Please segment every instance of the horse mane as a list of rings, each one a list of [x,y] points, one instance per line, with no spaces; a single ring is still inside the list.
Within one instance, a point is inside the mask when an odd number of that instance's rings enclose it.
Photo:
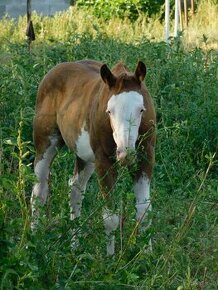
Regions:
[[[112,69],[113,74],[116,76],[124,75],[128,75],[130,72],[127,66],[121,61],[117,63]]]

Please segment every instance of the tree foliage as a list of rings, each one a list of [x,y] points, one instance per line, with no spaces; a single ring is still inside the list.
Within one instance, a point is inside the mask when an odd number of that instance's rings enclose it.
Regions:
[[[127,18],[133,21],[137,19],[141,14],[147,14],[150,16],[159,12],[160,12],[161,8],[164,3],[164,0],[152,0],[154,1],[146,0],[78,0],[76,4],[80,7],[88,8],[92,8],[94,13],[97,17],[101,17],[106,20],[110,19],[115,16],[122,19]]]

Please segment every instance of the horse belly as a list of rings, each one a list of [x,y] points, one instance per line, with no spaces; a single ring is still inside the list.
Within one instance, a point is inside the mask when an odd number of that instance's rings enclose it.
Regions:
[[[80,134],[76,142],[76,153],[78,157],[79,157],[86,162],[94,162],[95,160],[94,153],[91,147],[90,142],[90,137],[88,132],[83,129],[82,129]]]

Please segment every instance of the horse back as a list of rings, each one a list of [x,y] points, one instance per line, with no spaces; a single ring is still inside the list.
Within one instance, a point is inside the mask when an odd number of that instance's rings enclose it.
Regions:
[[[74,148],[75,141],[80,133],[82,128],[88,126],[89,114],[90,108],[93,104],[98,96],[99,89],[102,84],[102,81],[100,77],[100,68],[102,64],[98,62],[89,60],[82,60],[84,61],[62,63],[57,65],[46,74],[39,86],[36,104],[35,129],[40,131],[39,123],[50,124],[53,128],[48,129],[51,132],[57,130],[59,130],[66,144],[72,149]]]
[[[84,89],[84,86],[93,86],[96,81],[99,80],[99,74],[101,63],[89,60],[85,61],[71,62],[67,62],[59,64],[49,71],[45,76],[41,82],[39,86],[37,97],[36,106],[36,110],[43,106],[45,110],[51,111],[51,104],[56,105],[56,111],[61,103],[65,103],[67,99],[72,100],[76,99],[79,95],[81,98],[81,93]],[[48,102],[47,106],[43,103],[47,103]]]

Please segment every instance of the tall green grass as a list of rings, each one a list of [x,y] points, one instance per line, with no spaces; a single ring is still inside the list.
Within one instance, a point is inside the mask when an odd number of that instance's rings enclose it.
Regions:
[[[190,50],[186,50],[190,45],[177,39],[172,41],[170,45],[161,42],[162,34],[154,40],[140,30],[140,25],[146,25],[146,21],[133,25],[127,21],[113,20],[106,25],[89,14],[75,9],[51,18],[33,15],[38,40],[32,44],[30,55],[23,35],[26,24],[25,18],[20,18],[17,23],[7,19],[0,21],[1,34],[0,60],[0,105],[1,109],[0,120],[0,205],[0,289],[143,289],[214,289],[218,288],[217,273],[217,236],[218,232],[217,217],[218,188],[217,183],[217,138],[218,134],[217,117],[217,51],[208,48],[210,39],[203,41],[204,49],[197,47]],[[56,64],[63,61],[71,61],[90,57],[106,63],[110,66],[122,59],[133,71],[138,60],[144,60],[148,69],[146,83],[155,102],[158,120],[158,139],[156,151],[156,165],[152,185],[153,222],[150,231],[153,241],[153,252],[145,254],[144,249],[148,236],[137,237],[134,233],[135,226],[134,215],[134,197],[128,172],[121,171],[114,197],[117,204],[124,217],[124,228],[117,232],[117,247],[115,259],[105,259],[105,239],[101,214],[102,201],[98,193],[97,179],[94,175],[90,181],[84,201],[81,220],[72,222],[69,219],[68,194],[68,179],[73,173],[73,156],[66,148],[59,153],[53,164],[51,180],[51,193],[47,205],[43,208],[38,232],[34,235],[29,231],[30,213],[30,197],[32,185],[35,180],[33,173],[34,148],[32,142],[32,121],[37,87],[41,79],[48,70]],[[71,249],[72,229],[81,229],[80,246],[76,251]],[[162,24],[157,20],[150,20],[154,29]],[[215,35],[215,30],[209,35]]]

